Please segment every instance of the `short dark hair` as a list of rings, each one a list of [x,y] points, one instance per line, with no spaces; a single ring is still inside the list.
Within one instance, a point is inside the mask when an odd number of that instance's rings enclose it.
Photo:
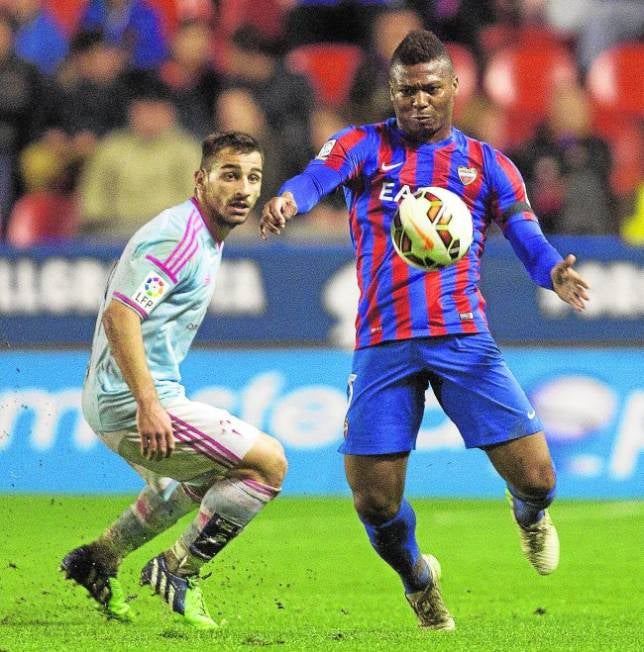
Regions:
[[[448,51],[442,41],[432,32],[428,30],[415,30],[408,33],[395,49],[391,59],[391,67],[397,64],[408,65],[412,65],[429,62],[438,59],[446,59],[451,65],[451,58]]]
[[[243,132],[233,131],[226,132],[215,132],[208,135],[202,142],[202,155],[200,165],[200,169],[209,170],[212,164],[213,160],[221,150],[229,148],[239,153],[247,154],[255,151],[259,152],[263,161],[264,157],[263,150],[259,142],[252,136]]]
[[[70,54],[75,55],[87,53],[101,44],[104,43],[104,35],[101,29],[89,29],[77,32],[72,38],[70,42],[69,49]]]

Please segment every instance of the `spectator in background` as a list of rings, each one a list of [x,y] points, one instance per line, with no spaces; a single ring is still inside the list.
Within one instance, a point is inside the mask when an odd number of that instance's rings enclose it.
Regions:
[[[295,2],[291,0],[242,0],[214,1],[210,0],[212,5],[216,5],[216,26],[224,38],[229,38],[241,27],[251,25],[261,33],[263,37],[273,42],[284,41],[284,26],[285,16]],[[194,4],[196,0],[188,0],[187,4]]]
[[[373,19],[382,8],[400,6],[400,2],[396,0],[297,0],[285,18],[285,39],[291,48],[303,44],[331,41],[356,43],[364,48],[368,47],[369,28]]]
[[[273,129],[269,125],[266,114],[250,89],[242,87],[231,87],[222,91],[215,100],[214,111],[214,124],[216,129],[221,132],[238,131],[246,133],[252,136],[261,144],[265,154],[267,163],[262,174],[262,193],[258,202],[259,206],[276,192],[283,178],[284,170],[284,149]],[[258,220],[254,218],[236,230],[236,237],[245,236],[256,238]]]
[[[482,54],[479,38],[481,27],[494,21],[500,17],[494,11],[502,9],[502,5],[509,5],[518,12],[520,2],[516,0],[436,0],[429,2],[422,0],[411,0],[407,3],[419,12],[426,26],[434,31],[443,41],[460,43],[468,47],[474,53],[476,60],[481,60]]]
[[[549,0],[545,5],[544,15],[549,24],[559,29],[575,33],[577,38],[577,61],[582,73],[586,73],[595,58],[603,51],[621,42],[632,40],[642,40],[644,36],[644,8],[641,0]]]
[[[198,166],[200,154],[200,142],[177,125],[176,111],[168,88],[150,74],[141,73],[136,82],[128,107],[128,122],[125,128],[109,134],[99,142],[93,154],[88,160],[81,176],[80,189],[82,219],[81,233],[117,239],[127,239],[145,222],[167,206],[177,204],[193,192],[193,171]]]
[[[127,51],[131,65],[136,69],[156,69],[167,56],[167,47],[166,40],[162,32],[160,17],[153,5],[143,0],[89,0],[89,3],[79,22],[79,28],[85,30],[101,30],[108,43],[117,44]]]
[[[254,27],[248,26],[237,31],[234,35],[229,47],[228,57],[229,67],[225,72],[231,85],[240,85],[251,90],[257,102],[265,113],[269,125],[274,132],[279,134],[284,153],[287,176],[301,167],[302,163],[308,160],[308,141],[310,113],[314,105],[313,91],[307,80],[301,75],[292,73],[285,69],[280,59],[275,53],[273,44],[266,40]],[[271,162],[271,154],[269,150],[267,159]]]
[[[42,0],[14,0],[10,5],[12,14],[18,25],[15,41],[15,50],[18,57],[36,66],[43,75],[53,76],[66,55],[68,48],[67,38],[59,24],[43,6]]]
[[[527,143],[515,154],[514,159],[524,176],[533,208],[540,218],[544,232],[563,234],[605,234],[616,233],[617,227],[610,183],[611,157],[608,143],[591,133],[591,111],[590,102],[583,88],[576,85],[565,85],[555,93],[550,102],[547,121],[539,127],[533,140]]]
[[[98,138],[117,128],[122,127],[126,121],[126,103],[129,85],[124,72],[126,61],[125,53],[116,46],[105,43],[99,31],[77,33],[71,42],[69,56],[59,70],[57,92],[57,129],[50,129],[40,138],[23,149],[20,155],[20,167],[25,191],[29,193],[38,192],[58,193],[68,197],[74,196],[80,171],[93,152]]]
[[[160,77],[172,90],[181,125],[201,140],[213,130],[213,105],[221,87],[221,79],[213,68],[211,61],[211,46],[213,32],[208,22],[195,20],[180,24],[171,41],[171,57],[161,66]]]
[[[17,164],[19,152],[29,143],[41,135],[46,127],[55,121],[55,98],[50,87],[35,66],[16,57],[14,46],[14,39],[16,24],[6,12],[0,12],[0,218],[4,225],[11,211],[11,206],[20,186]]]
[[[292,222],[290,232],[287,237],[292,237],[305,239],[310,238],[325,242],[343,240],[348,240],[349,232],[347,225],[348,221],[348,213],[342,192],[338,190],[323,198],[309,213]],[[310,159],[320,152],[332,134],[336,133],[345,128],[347,123],[346,117],[331,108],[323,107],[317,107],[311,115],[309,140],[312,146]]]
[[[62,125],[68,134],[73,135],[86,133],[93,138],[99,137],[125,124],[128,87],[127,79],[124,74],[128,56],[119,46],[108,43],[103,38],[102,32],[95,30],[78,32],[71,41],[70,54],[58,77],[61,91]]]
[[[369,123],[383,120],[391,116],[392,112],[388,87],[390,58],[398,44],[410,31],[422,29],[423,25],[420,15],[416,11],[409,9],[390,9],[380,13],[375,17],[371,26],[368,54],[356,72],[350,93],[350,121],[357,123]]]
[[[477,93],[471,97],[465,105],[459,117],[456,121],[457,127],[470,136],[489,143],[498,149],[505,150],[509,146],[508,131],[508,118],[505,110],[482,93]]]

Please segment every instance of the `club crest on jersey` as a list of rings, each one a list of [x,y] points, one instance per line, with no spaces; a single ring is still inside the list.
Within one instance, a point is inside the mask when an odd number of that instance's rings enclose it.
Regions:
[[[477,177],[478,173],[476,169],[472,167],[458,166],[458,174],[461,181],[465,186],[469,185],[475,181]]]
[[[150,312],[160,301],[168,290],[169,286],[168,282],[159,276],[157,272],[150,270],[141,284],[131,298],[135,303],[143,308],[146,312]]]
[[[316,157],[317,160],[326,160],[330,154],[336,142],[336,139],[331,139],[326,142],[322,147]]]

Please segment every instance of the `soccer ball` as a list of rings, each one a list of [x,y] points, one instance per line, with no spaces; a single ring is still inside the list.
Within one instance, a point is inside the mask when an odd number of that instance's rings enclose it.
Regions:
[[[447,189],[438,187],[422,188],[413,195],[408,195],[402,200],[391,224],[391,239],[396,252],[411,266],[427,271],[436,270],[454,263],[461,259],[468,251],[473,239],[473,226],[471,213],[461,198]]]

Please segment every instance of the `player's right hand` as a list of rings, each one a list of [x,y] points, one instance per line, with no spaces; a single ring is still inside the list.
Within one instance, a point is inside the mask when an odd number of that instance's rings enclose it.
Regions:
[[[156,399],[144,404],[139,404],[137,411],[137,427],[140,437],[140,451],[142,456],[149,460],[159,460],[170,457],[175,447],[172,423],[170,417],[159,401]]]
[[[260,220],[260,234],[262,239],[267,239],[268,233],[279,235],[286,225],[286,222],[296,215],[298,208],[293,196],[291,192],[285,192],[280,196],[272,198],[264,205]]]

